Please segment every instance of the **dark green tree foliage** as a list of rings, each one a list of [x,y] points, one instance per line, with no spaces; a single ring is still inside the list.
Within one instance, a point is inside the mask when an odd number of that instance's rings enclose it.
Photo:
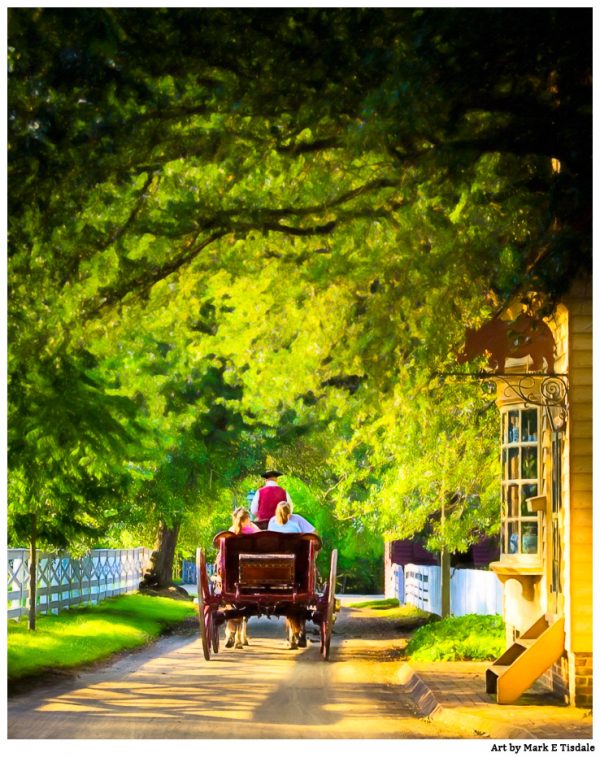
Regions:
[[[388,215],[392,207],[414,202],[416,192],[423,193],[423,168],[438,193],[429,213],[440,213],[451,204],[456,213],[473,211],[472,224],[490,223],[481,212],[493,205],[510,211],[511,220],[540,209],[539,226],[517,244],[498,239],[491,281],[501,293],[523,283],[521,278],[541,254],[547,262],[529,275],[554,291],[572,269],[589,260],[591,177],[591,43],[589,10],[322,9],[276,10],[178,9],[14,9],[10,17],[10,161],[12,234],[29,232],[20,222],[25,208],[51,222],[42,225],[52,235],[61,220],[73,219],[90,200],[88,192],[107,181],[118,183],[117,191],[105,187],[100,203],[116,202],[122,211],[99,225],[83,224],[75,251],[52,245],[57,274],[68,281],[91,253],[112,243],[141,222],[144,194],[169,163],[180,160],[193,164],[218,162],[224,170],[221,186],[213,184],[213,199],[193,187],[170,203],[168,213],[140,225],[185,244],[149,265],[143,258],[113,286],[100,288],[109,302],[167,275],[198,255],[209,240],[231,232],[285,230],[285,224],[301,234],[332,229],[349,215]],[[322,203],[266,203],[283,197],[224,197],[231,185],[275,151],[286,170],[299,155],[324,157],[333,150],[340,165],[374,149],[386,164],[367,181]],[[505,245],[514,257],[510,273],[497,257]],[[483,156],[490,156],[486,184],[477,183]],[[366,209],[353,204],[357,192],[370,195]],[[561,172],[553,175],[549,159],[561,161]]]
[[[121,507],[122,492],[127,488],[129,477],[121,461],[130,453],[133,440],[132,432],[133,404],[123,397],[108,394],[89,364],[58,349],[51,361],[43,358],[11,373],[8,440],[9,446],[8,462],[10,473],[8,481],[9,514],[8,533],[11,544],[26,542],[30,548],[30,594],[35,598],[36,578],[36,550],[38,546],[76,549],[103,534]],[[30,608],[29,628],[35,628],[35,601]]]
[[[133,441],[132,430],[128,429],[134,406],[124,397],[106,394],[100,384],[83,368],[63,355],[56,357],[52,365],[34,363],[26,375],[12,376],[9,434],[9,464],[12,474],[11,502],[22,504],[15,509],[15,537],[20,540],[27,536],[17,527],[32,510],[38,514],[38,535],[56,547],[65,547],[80,532],[88,535],[101,534],[109,518],[114,515],[114,502],[127,477],[118,461],[130,452],[129,447]],[[88,511],[95,500],[103,504],[100,511]],[[63,509],[53,507],[58,501],[64,505]]]
[[[192,491],[214,466],[224,487],[250,470],[227,462],[249,450],[247,462],[276,449],[283,429],[309,460],[319,459],[319,480],[342,515],[370,520],[392,533],[421,529],[442,491],[464,503],[476,492],[479,506],[458,509],[440,538],[462,544],[469,524],[492,517],[494,421],[479,390],[438,383],[434,373],[449,369],[466,324],[477,324],[515,294],[531,307],[548,309],[574,276],[591,270],[591,10],[580,9],[81,9],[11,9],[9,16],[9,301],[11,462],[19,485],[33,492],[22,414],[47,402],[46,383],[61,375],[60,357],[78,367],[90,353],[98,376],[98,404],[109,403],[89,442],[96,458],[120,471],[123,461],[151,461],[137,492],[170,519],[171,509],[188,518]],[[131,398],[144,432],[128,455],[108,452],[123,411],[112,404],[116,395]],[[36,433],[70,458],[76,443],[58,439],[55,414],[37,414]],[[167,369],[145,359],[158,344],[170,356]],[[87,373],[80,368],[67,393],[84,393]],[[73,401],[74,415],[86,407]],[[432,469],[431,456],[445,465]]]

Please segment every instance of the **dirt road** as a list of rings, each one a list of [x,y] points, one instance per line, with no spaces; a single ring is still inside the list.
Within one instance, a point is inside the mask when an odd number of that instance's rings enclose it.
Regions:
[[[404,643],[391,623],[374,619],[374,611],[343,608],[338,618],[329,663],[320,660],[318,638],[309,632],[309,647],[290,652],[284,644],[283,620],[252,619],[249,623],[250,647],[242,651],[224,648],[209,662],[204,661],[195,625],[183,633],[167,637],[144,650],[124,656],[110,664],[78,673],[78,677],[12,697],[8,701],[8,737],[28,739],[276,739],[449,738],[465,736],[419,718],[397,679],[399,660]]]

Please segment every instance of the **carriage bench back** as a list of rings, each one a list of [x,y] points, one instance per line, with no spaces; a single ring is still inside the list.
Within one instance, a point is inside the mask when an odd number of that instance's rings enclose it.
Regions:
[[[223,590],[229,593],[235,593],[237,588],[243,585],[247,587],[268,587],[278,590],[293,587],[295,591],[311,591],[314,583],[314,560],[321,545],[321,539],[315,534],[296,535],[265,531],[244,535],[235,535],[231,532],[221,532],[214,537],[214,544],[220,548],[222,556],[221,570],[224,577]]]
[[[239,586],[255,588],[293,587],[295,580],[295,555],[289,554],[268,553],[262,555],[239,553]]]

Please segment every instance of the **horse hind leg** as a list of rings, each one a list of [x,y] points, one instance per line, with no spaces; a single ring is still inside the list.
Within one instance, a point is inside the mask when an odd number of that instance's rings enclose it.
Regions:
[[[248,646],[249,642],[247,634],[247,624],[248,620],[247,618],[243,618],[241,622],[241,627],[242,643],[244,646]]]
[[[243,624],[244,619],[239,619],[236,626],[235,641],[235,649],[243,649],[243,634],[242,630]]]
[[[305,619],[299,622],[299,626],[297,638],[298,643],[298,647],[303,648],[307,647],[307,642],[305,624]]]
[[[233,647],[235,643],[235,639],[237,632],[237,624],[235,620],[229,619],[226,624],[226,638],[225,647],[229,648]]]
[[[286,623],[288,634],[288,641],[290,649],[297,649],[298,647],[299,626],[297,620],[292,617],[286,619]]]

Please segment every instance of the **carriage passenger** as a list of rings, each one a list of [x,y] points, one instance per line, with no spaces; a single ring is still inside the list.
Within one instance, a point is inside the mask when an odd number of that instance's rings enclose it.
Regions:
[[[290,495],[286,490],[277,484],[277,479],[284,474],[276,470],[268,470],[260,475],[266,480],[264,486],[257,490],[253,498],[251,505],[251,511],[256,521],[262,522],[266,523],[269,519],[275,515],[276,507],[279,502],[283,500],[288,502],[291,509],[293,506]]]
[[[233,512],[232,525],[229,530],[230,531],[236,534],[249,534],[260,531],[259,527],[252,523],[249,511],[242,507],[240,507]]]
[[[305,519],[302,519],[303,525],[299,521],[292,516],[290,504],[285,501],[282,501],[277,504],[275,515],[270,519],[268,526],[268,530],[284,533],[295,534],[299,534],[310,531],[314,531],[314,527]],[[295,649],[298,647],[306,647],[305,618],[301,615],[291,613],[286,617],[286,622],[288,641],[290,649]]]
[[[232,532],[235,534],[249,534],[261,531],[260,528],[253,523],[250,518],[250,513],[245,508],[239,507],[233,513],[232,520],[232,524],[228,531]],[[216,564],[220,567],[221,563],[221,550],[219,549],[216,560]]]
[[[299,534],[303,532],[299,524],[291,519],[291,509],[290,504],[285,501],[282,501],[277,504],[275,515],[270,519],[267,527],[268,531],[272,531],[284,533],[294,533]]]
[[[228,620],[226,624],[226,637],[225,646],[229,648],[234,646],[238,649],[242,649],[244,645],[249,645],[246,629],[247,627],[246,618]],[[252,523],[250,519],[250,513],[244,508],[237,508],[233,514],[232,525],[229,530],[235,534],[249,534],[260,531],[259,527]],[[217,565],[221,566],[221,552],[217,557]]]

